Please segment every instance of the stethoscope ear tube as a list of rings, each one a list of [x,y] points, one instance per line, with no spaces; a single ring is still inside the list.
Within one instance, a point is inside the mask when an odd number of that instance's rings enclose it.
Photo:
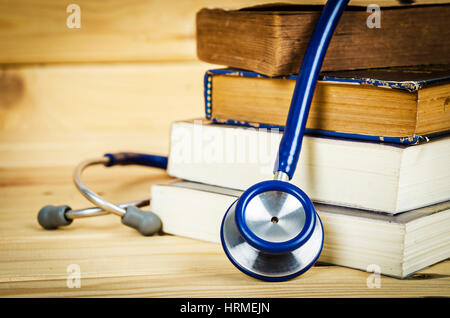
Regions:
[[[135,165],[153,167],[157,168],[166,169],[168,162],[168,158],[164,156],[160,156],[156,155],[146,154],[130,152],[122,152],[118,153],[108,153],[104,155],[109,160],[103,165],[110,167],[117,165]]]
[[[73,210],[68,206],[64,205],[58,206],[47,205],[40,210],[38,214],[38,223],[45,229],[49,230],[64,226],[70,225],[74,219],[98,216],[112,213],[121,217],[123,224],[135,229],[145,236],[153,235],[161,229],[161,221],[157,215],[152,212],[139,209],[141,207],[149,205],[150,199],[139,200],[117,204],[111,203],[87,187],[82,181],[81,175],[86,168],[95,165],[102,165],[109,167],[120,165],[136,165],[153,167],[165,169],[167,166],[167,157],[146,154],[123,152],[114,154],[110,153],[101,158],[86,160],[80,163],[76,168],[74,172],[73,179],[75,185],[85,198],[92,202],[96,207],[89,208],[78,210]]]

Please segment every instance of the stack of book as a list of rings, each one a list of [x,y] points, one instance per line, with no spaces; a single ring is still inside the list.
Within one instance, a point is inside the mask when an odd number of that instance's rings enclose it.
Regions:
[[[313,201],[323,223],[325,237],[323,251],[318,261],[365,270],[374,264],[386,275],[402,278],[450,256],[450,92],[450,29],[448,25],[450,5],[431,5],[382,9],[382,29],[369,28],[366,23],[368,13],[364,9],[352,8],[346,10],[331,42],[313,100],[297,170],[291,182],[306,192]],[[220,225],[226,210],[243,191],[255,183],[273,178],[272,171],[295,83],[302,56],[321,8],[300,6],[265,6],[233,11],[202,9],[197,16],[198,55],[201,60],[229,67],[209,71],[204,75],[205,118],[172,123],[168,174],[183,180],[153,186],[151,190],[151,209],[162,218],[164,232],[213,242],[220,242]]]

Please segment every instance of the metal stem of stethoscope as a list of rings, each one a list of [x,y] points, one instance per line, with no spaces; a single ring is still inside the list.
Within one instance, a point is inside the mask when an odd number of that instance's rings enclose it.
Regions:
[[[107,215],[111,213],[100,208],[94,207],[87,208],[67,211],[65,214],[66,218],[71,219],[75,219],[100,216]],[[118,207],[125,209],[131,206],[140,207],[144,207],[150,205],[150,199],[144,199],[142,200],[138,200],[120,203],[117,204]]]
[[[75,169],[73,176],[73,181],[75,185],[82,195],[96,206],[105,212],[110,212],[119,216],[122,217],[126,214],[126,210],[119,205],[114,204],[106,200],[99,195],[89,189],[82,181],[81,177],[82,173],[87,167],[95,165],[103,165],[108,163],[109,159],[106,157],[101,157],[103,158],[85,160],[78,165]],[[89,215],[86,211],[85,216]],[[95,214],[98,215],[98,213]]]
[[[73,175],[74,184],[83,196],[95,205],[95,207],[77,210],[73,210],[67,205],[57,206],[47,205],[40,210],[38,214],[38,221],[40,225],[46,229],[53,229],[71,224],[74,219],[99,216],[111,213],[120,216],[123,224],[134,228],[144,235],[151,235],[160,230],[161,226],[161,221],[157,215],[149,211],[143,211],[138,208],[149,205],[150,199],[145,199],[116,204],[111,203],[87,187],[83,182],[81,177],[84,170],[89,167],[96,165],[112,166],[119,165],[127,165],[136,164],[159,168],[166,168],[167,164],[167,157],[152,155],[133,153],[118,153],[116,154],[107,154],[101,158],[91,159],[81,162],[76,168]]]
[[[287,173],[280,171],[276,171],[274,175],[274,176],[273,180],[284,181],[289,181],[289,177]]]

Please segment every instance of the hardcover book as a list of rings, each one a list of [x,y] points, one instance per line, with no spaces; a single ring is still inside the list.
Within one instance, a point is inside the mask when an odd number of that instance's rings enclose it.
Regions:
[[[199,59],[210,63],[249,70],[270,76],[288,75],[298,73],[307,45],[321,12],[322,6],[279,5],[275,4],[246,8],[239,10],[203,9],[197,13],[196,24],[197,52]],[[322,69],[324,71],[429,64],[450,64],[450,30],[449,26],[450,6],[446,4],[438,5],[406,6],[383,8],[379,11],[379,21],[373,21],[371,16],[374,12],[364,7],[347,7],[338,25],[327,52]]]
[[[324,231],[324,246],[318,262],[328,263],[365,270],[377,268],[382,274],[403,278],[419,270],[450,257],[450,201],[441,204],[403,213],[396,216],[373,213],[365,211],[320,204],[314,204],[322,222]],[[228,208],[240,195],[240,191],[192,182],[181,181],[166,185],[153,185],[151,191],[151,210],[162,218],[163,232],[217,243],[220,243],[220,228],[223,216]]]
[[[320,76],[311,106],[307,124],[307,132],[311,133],[369,140],[411,144],[426,140],[434,136],[450,132],[450,65],[435,65],[431,66],[401,67],[348,71],[323,72]],[[232,69],[216,69],[206,72],[204,80],[205,106],[206,118],[223,123],[262,127],[277,127],[283,130],[296,81],[297,76],[268,77],[254,72]]]
[[[394,214],[450,200],[450,136],[413,146],[352,140],[340,138],[330,138],[311,136],[304,136],[298,166],[291,182],[304,190],[313,201],[329,204],[383,212]],[[261,129],[214,124],[207,120],[174,122],[171,129],[169,158],[167,171],[169,175],[186,180],[241,190],[245,190],[257,182],[273,179],[273,169],[282,135],[278,130]]]

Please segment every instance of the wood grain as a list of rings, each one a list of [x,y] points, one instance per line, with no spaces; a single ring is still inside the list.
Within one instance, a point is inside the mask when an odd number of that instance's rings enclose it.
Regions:
[[[200,117],[204,115],[203,88],[203,73],[213,66],[199,62],[183,62],[185,63],[144,64],[82,65],[59,65],[49,66],[7,67],[0,71],[0,166],[41,166],[74,165],[85,157],[101,155],[106,152],[127,150],[168,154],[170,125],[172,121]]]
[[[36,214],[41,205],[67,203],[75,208],[85,206],[86,202],[70,184],[71,167],[46,167],[25,168],[3,167],[0,172],[0,296],[5,297],[223,297],[399,297],[422,296],[450,296],[450,260],[424,270],[406,280],[402,280],[381,276],[381,288],[368,288],[366,282],[370,274],[365,272],[341,267],[319,264],[297,279],[282,283],[264,283],[243,275],[229,262],[218,244],[209,243],[167,235],[151,237],[143,237],[133,230],[123,226],[117,217],[112,215],[91,219],[77,220],[69,227],[54,231],[46,231],[40,228],[36,221]],[[151,183],[169,180],[163,172],[142,168],[116,168],[110,171],[103,168],[94,168],[86,174],[86,182],[111,200],[118,201],[147,196]],[[81,288],[68,288],[66,284],[68,278],[67,267],[71,264],[79,264],[81,271]]]
[[[67,27],[66,20],[70,13],[66,13],[66,8],[71,2],[65,1],[43,0],[0,0],[0,63],[105,62],[196,60],[195,43],[195,13],[203,7],[221,7],[234,9],[258,4],[272,2],[257,0],[193,0],[189,1],[167,0],[134,0],[130,1],[112,0],[97,1],[79,0],[75,2],[81,9],[81,29],[71,29]],[[294,3],[324,4],[325,0],[292,0],[283,2]],[[398,0],[378,0],[377,4],[381,6],[400,5]],[[350,4],[365,6],[373,2],[369,0],[352,0]],[[419,0],[414,3],[438,3],[449,2],[443,0]]]

